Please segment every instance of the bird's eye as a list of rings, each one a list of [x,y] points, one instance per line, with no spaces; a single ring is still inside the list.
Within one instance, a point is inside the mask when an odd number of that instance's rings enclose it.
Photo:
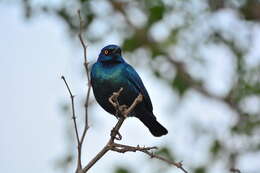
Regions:
[[[109,53],[108,49],[107,51],[106,49],[104,52],[105,55],[108,55]]]

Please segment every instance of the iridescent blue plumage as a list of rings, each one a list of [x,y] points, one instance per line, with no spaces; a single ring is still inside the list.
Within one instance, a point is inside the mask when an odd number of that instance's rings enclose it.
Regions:
[[[118,99],[120,104],[130,105],[138,95],[140,92],[144,98],[142,102],[137,106],[131,114],[132,115],[140,119],[149,129],[154,136],[161,136],[167,134],[167,130],[163,126],[157,122],[155,117],[153,114],[153,107],[149,96],[143,83],[141,79],[137,73],[134,68],[125,62],[121,55],[121,50],[119,46],[113,45],[108,45],[102,49],[99,55],[97,62],[93,66],[91,70],[91,82],[96,100],[100,104],[103,109],[112,114],[115,114],[115,110],[113,106],[109,103],[108,99],[112,94],[113,92],[117,91],[121,88],[124,88]]]

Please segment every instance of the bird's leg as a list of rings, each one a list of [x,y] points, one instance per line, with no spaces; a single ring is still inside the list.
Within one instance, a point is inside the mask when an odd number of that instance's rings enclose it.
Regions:
[[[123,116],[126,117],[130,114],[139,103],[142,102],[143,98],[143,96],[144,95],[140,94],[138,96],[134,101],[130,107],[126,109],[122,112]]]
[[[126,105],[120,105],[119,109],[121,116],[123,116],[125,118],[129,117],[127,116],[129,115],[124,113],[128,108],[128,106]]]
[[[111,130],[111,132],[110,136],[117,140],[121,140],[122,138],[122,136],[119,132],[119,131],[114,128]]]
[[[118,92],[113,92],[113,94],[109,97],[109,101],[113,106],[116,110],[116,111],[120,111],[119,107],[120,109],[120,106],[118,100],[118,98],[120,94],[123,90],[123,88],[120,88]],[[118,112],[117,113],[118,115]]]
[[[123,120],[129,116],[129,115],[140,102],[142,102],[143,98],[143,97],[140,93],[138,96],[134,101],[130,107],[129,107],[126,105],[120,105],[117,98],[118,98],[120,94],[123,90],[123,88],[119,88],[121,89],[117,92],[113,92],[112,96],[109,97],[109,101],[114,107],[116,111],[116,112],[115,116],[118,118],[120,117],[124,119]],[[111,131],[111,132],[110,136],[117,140],[121,140],[122,138],[121,134],[119,133],[117,129],[113,128]],[[121,117],[122,116],[124,117]]]

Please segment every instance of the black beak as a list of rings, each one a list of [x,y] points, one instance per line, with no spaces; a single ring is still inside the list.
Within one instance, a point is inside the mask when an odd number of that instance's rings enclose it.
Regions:
[[[113,52],[115,54],[121,54],[121,50],[120,47],[118,47],[114,49]]]

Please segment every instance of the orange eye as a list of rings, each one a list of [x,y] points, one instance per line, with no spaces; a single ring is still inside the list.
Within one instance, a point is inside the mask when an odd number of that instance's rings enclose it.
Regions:
[[[104,53],[106,55],[108,55],[109,51],[107,50],[105,50]]]

